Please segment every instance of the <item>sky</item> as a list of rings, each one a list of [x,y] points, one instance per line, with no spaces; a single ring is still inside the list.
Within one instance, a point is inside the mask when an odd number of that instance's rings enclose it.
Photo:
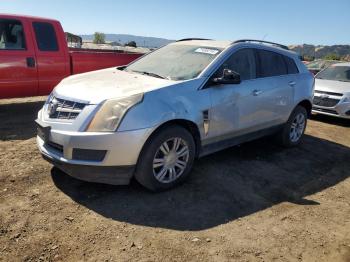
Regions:
[[[172,39],[178,39],[190,37],[197,37],[226,40],[233,40],[245,38],[254,39],[262,39],[287,44],[318,44],[322,45],[345,44],[350,44],[350,0],[233,0],[122,0],[5,0],[0,0],[0,13],[10,13],[32,15],[58,19],[62,23],[64,30],[76,34],[91,34],[95,32],[130,34],[144,36],[151,36]]]

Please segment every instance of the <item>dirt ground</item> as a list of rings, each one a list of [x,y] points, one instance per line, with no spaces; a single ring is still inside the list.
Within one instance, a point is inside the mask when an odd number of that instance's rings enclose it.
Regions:
[[[197,161],[189,180],[183,186],[167,192],[156,194],[150,193],[134,182],[129,186],[112,186],[88,183],[76,180],[55,169],[41,158],[36,147],[34,120],[44,98],[17,99],[0,101],[0,261],[306,261],[350,261],[350,122],[315,115],[309,122],[304,142],[298,148],[286,149],[276,146],[269,137],[211,155]]]

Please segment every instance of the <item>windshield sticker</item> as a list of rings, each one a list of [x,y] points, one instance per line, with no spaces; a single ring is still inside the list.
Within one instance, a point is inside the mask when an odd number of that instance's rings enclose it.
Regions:
[[[219,50],[206,48],[198,48],[194,51],[197,53],[202,53],[206,54],[215,55],[219,52]]]

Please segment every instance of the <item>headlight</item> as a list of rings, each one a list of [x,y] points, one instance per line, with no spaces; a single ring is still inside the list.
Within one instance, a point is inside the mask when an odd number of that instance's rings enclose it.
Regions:
[[[52,100],[53,96],[53,92],[51,92],[49,96],[47,98],[45,102],[45,104],[47,104]]]
[[[350,96],[346,97],[345,97],[342,102],[345,103],[346,102],[350,102]]]
[[[128,97],[120,99],[114,99],[106,100],[101,107],[97,112],[88,126],[86,130],[88,132],[112,132],[116,131],[123,117],[128,110],[135,105],[141,102],[143,98],[143,94],[139,94]]]

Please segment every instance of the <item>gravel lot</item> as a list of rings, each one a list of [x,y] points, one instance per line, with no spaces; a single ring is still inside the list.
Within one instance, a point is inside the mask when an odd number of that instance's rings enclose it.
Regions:
[[[135,182],[128,186],[112,186],[82,182],[74,179],[55,169],[42,159],[36,148],[34,119],[43,102],[43,98],[0,100],[0,261],[175,261],[350,261],[350,122],[315,115],[310,121],[303,144],[298,148],[284,149],[276,145],[268,138],[252,142],[217,153],[196,161],[194,170],[188,182],[182,186],[171,191],[158,194],[149,193]]]

